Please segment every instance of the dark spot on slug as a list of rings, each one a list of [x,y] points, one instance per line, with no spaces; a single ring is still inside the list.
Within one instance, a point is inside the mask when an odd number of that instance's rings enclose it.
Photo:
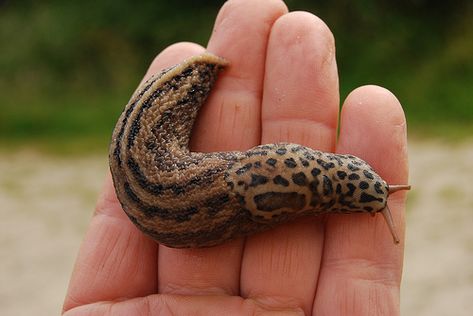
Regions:
[[[369,179],[374,179],[374,178],[373,174],[366,170],[363,170],[364,175]]]
[[[378,181],[377,181],[374,186],[375,190],[378,194],[382,194],[384,193],[381,187],[382,187],[382,184]]]
[[[309,166],[309,162],[306,160],[300,157],[299,159],[301,163],[304,167],[308,167]]]
[[[321,170],[317,168],[313,168],[311,171],[312,176],[317,177],[319,174],[320,176]]]
[[[355,173],[351,173],[348,177],[349,180],[359,180],[360,178],[360,176],[359,175]]]
[[[250,186],[253,187],[264,184],[268,182],[268,178],[265,176],[260,175],[256,174],[251,174],[251,181]]]
[[[323,194],[326,196],[331,195],[333,192],[332,182],[325,174],[323,177]]]
[[[298,165],[297,164],[293,158],[288,158],[284,160],[284,164],[289,168],[294,168]]]
[[[278,176],[274,177],[273,182],[275,184],[281,185],[286,187],[289,186],[289,181],[280,175],[276,175]]]
[[[278,155],[282,155],[286,154],[287,150],[286,148],[281,147],[279,148],[275,151]]]
[[[336,192],[337,194],[341,194],[341,185],[339,182],[336,187]]]
[[[353,196],[354,193],[356,189],[356,186],[355,185],[351,183],[347,183],[347,188],[350,190],[345,194],[348,196]]]
[[[300,172],[292,175],[292,179],[295,184],[301,186],[303,186],[307,184],[307,179],[306,175],[302,172]]]
[[[347,175],[347,173],[343,171],[337,171],[337,177],[338,175],[339,179],[344,180]]]
[[[360,189],[365,190],[369,188],[369,184],[365,181],[360,181],[359,186]]]
[[[283,192],[285,193],[277,192],[268,192],[254,196],[254,201],[256,205],[258,210],[270,212],[275,210],[282,209],[286,209],[301,210],[305,205],[305,195],[294,192]]]
[[[346,200],[345,198],[349,196],[345,195],[346,194],[339,194],[338,201],[340,205],[347,206],[349,207],[351,203],[350,199]]]
[[[317,207],[321,201],[320,196],[317,189],[318,187],[319,182],[316,178],[315,180],[310,182],[309,184],[309,188],[312,194],[310,204],[310,206],[315,207]]]
[[[350,162],[347,166],[349,170],[350,170],[354,172],[359,170],[361,169],[357,167],[353,164],[351,163]]]
[[[360,198],[359,202],[362,203],[368,203],[374,201],[384,202],[382,198],[378,198],[365,192],[362,192],[360,196]]]
[[[373,211],[373,208],[369,206],[364,206],[363,209],[369,212]]]
[[[328,170],[335,167],[335,164],[332,162],[325,162],[325,161],[321,159],[317,159],[316,162],[326,170]]]
[[[277,160],[273,158],[270,158],[266,160],[266,164],[271,165],[269,166],[275,167],[275,166],[277,162]]]
[[[309,187],[310,191],[314,194],[318,194],[317,188],[319,184],[319,181],[316,179],[314,180],[309,183]]]

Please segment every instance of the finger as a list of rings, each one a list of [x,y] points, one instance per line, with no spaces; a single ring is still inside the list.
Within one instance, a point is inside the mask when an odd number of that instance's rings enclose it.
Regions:
[[[262,1],[240,0],[230,0],[225,3],[218,15],[208,47],[211,52],[224,57],[230,62],[230,66],[219,79],[208,101],[202,109],[192,135],[191,148],[196,151],[213,151],[246,149],[259,143],[260,125],[259,121],[261,91],[266,47],[270,28],[274,20],[286,10],[284,5],[280,0]],[[159,258],[159,293],[187,294],[239,294],[239,277],[243,240],[237,240],[220,246],[204,249],[192,249],[186,250],[160,247]]]
[[[196,124],[190,147],[205,151],[247,149],[259,143],[260,139],[260,112],[262,88],[266,50],[270,28],[276,19],[288,10],[281,0],[254,1],[248,0],[229,0],[224,4],[219,13],[208,46],[209,51],[227,59],[230,63],[224,74],[217,82],[216,86],[207,103],[202,109]]]
[[[150,295],[152,296],[136,298],[131,300],[112,302],[100,302],[76,308],[67,312],[63,316],[87,315],[91,316],[98,315],[140,315],[144,316],[159,315],[208,315],[206,316],[219,315],[235,316],[246,315],[259,315],[276,316],[280,315],[291,316],[300,316],[304,313],[295,306],[287,306],[275,309],[260,303],[253,300],[245,300],[240,297],[234,296],[195,296],[173,295]]]
[[[403,243],[394,245],[388,229],[382,217],[378,215],[373,218],[365,214],[329,216],[326,228],[326,238],[322,265],[314,308],[314,313],[321,315],[349,314],[354,315],[399,315],[399,288],[401,276],[403,253]],[[374,86],[366,86],[356,90],[349,95],[342,110],[340,135],[337,151],[356,155],[367,161],[388,183],[407,183],[407,163],[406,124],[403,110],[396,98],[387,90]],[[388,203],[401,237],[404,235],[404,193],[399,192],[389,197]]]
[[[64,305],[64,311],[79,305],[104,300],[113,300],[120,297],[131,297],[148,295],[157,291],[157,244],[145,236],[135,227],[124,213],[116,196],[110,174],[108,176],[98,201],[95,212],[77,258]],[[162,52],[153,63],[148,72],[147,76],[180,61],[187,56],[203,51],[203,48],[191,43],[181,43],[172,46]]]
[[[278,19],[272,29],[267,54],[262,115],[262,143],[267,143],[283,141],[298,143],[323,150],[333,150],[335,143],[338,112],[338,79],[335,59],[333,35],[323,21],[311,14],[303,12],[292,12]],[[297,298],[301,307],[309,315],[315,291],[323,241],[323,231],[321,222],[304,219],[249,238],[246,244],[242,268],[242,292],[245,297],[262,297]]]

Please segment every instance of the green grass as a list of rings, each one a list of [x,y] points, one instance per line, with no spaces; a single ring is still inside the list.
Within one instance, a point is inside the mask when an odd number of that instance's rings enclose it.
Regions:
[[[31,99],[27,101],[23,100],[24,104],[16,104],[13,100],[3,103],[2,112],[0,119],[0,143],[4,150],[26,146],[57,153],[73,153],[106,151],[115,123],[129,97],[124,94],[89,95],[85,93],[81,95],[65,95],[60,97]]]
[[[27,111],[18,111],[15,105],[3,106],[0,122],[0,150],[13,150],[22,147],[32,147],[42,151],[51,152],[59,154],[100,153],[106,154],[113,128],[125,104],[128,97],[104,95],[105,96],[94,96],[89,99],[85,96],[70,96],[62,98],[60,102],[55,103],[50,100],[44,103],[40,100],[28,105]],[[412,118],[408,114],[408,121],[409,137],[416,139],[429,139],[434,138],[450,142],[460,142],[471,139],[473,132],[473,124],[466,122],[462,124],[452,121],[431,120],[419,122],[417,117]]]

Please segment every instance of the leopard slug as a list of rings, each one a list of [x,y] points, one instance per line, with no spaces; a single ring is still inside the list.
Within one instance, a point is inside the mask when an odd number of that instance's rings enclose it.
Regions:
[[[109,154],[110,168],[117,196],[124,210],[132,222],[142,231],[160,243],[174,248],[206,247],[220,244],[228,240],[266,230],[278,224],[303,216],[329,213],[380,212],[384,215],[395,242],[399,242],[387,204],[388,195],[394,191],[409,189],[409,185],[389,185],[364,161],[354,156],[321,152],[300,145],[287,143],[260,145],[246,151],[203,153],[189,151],[189,141],[192,128],[199,109],[208,96],[220,70],[228,64],[225,60],[209,53],[193,57],[150,78],[134,93],[119,119],[114,130]]]

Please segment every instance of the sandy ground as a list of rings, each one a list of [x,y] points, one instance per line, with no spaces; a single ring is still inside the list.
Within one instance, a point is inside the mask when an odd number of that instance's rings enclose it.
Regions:
[[[93,205],[107,169],[106,157],[57,158],[26,151],[20,151],[12,154],[0,154],[0,315],[55,315],[59,314],[76,254],[93,209]],[[473,184],[473,143],[451,146],[434,143],[410,143],[411,181],[414,189],[409,196],[407,243],[402,291],[402,315],[470,315],[473,308]]]

